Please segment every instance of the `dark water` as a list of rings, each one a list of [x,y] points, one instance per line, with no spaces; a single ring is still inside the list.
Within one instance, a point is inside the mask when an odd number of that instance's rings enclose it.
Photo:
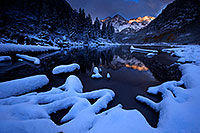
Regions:
[[[84,92],[96,90],[104,88],[111,89],[115,92],[116,95],[113,101],[109,103],[108,108],[114,107],[118,104],[122,104],[124,109],[136,109],[140,111],[145,117],[151,126],[156,127],[158,120],[159,114],[147,106],[136,101],[135,98],[138,95],[142,95],[147,97],[157,102],[161,101],[161,96],[154,96],[146,93],[148,87],[158,85],[165,81],[176,79],[180,78],[180,75],[174,77],[170,75],[169,71],[175,72],[177,67],[168,67],[178,59],[176,57],[172,57],[165,53],[159,52],[159,55],[154,57],[150,59],[145,56],[145,54],[137,53],[132,53],[128,50],[130,46],[114,46],[112,47],[84,48],[79,49],[75,49],[64,51],[58,52],[49,56],[45,56],[41,61],[41,65],[37,66],[25,61],[26,62],[19,62],[15,61],[7,66],[7,68],[5,64],[0,64],[0,80],[5,81],[40,74],[46,74],[50,80],[50,84],[37,91],[39,92],[48,90],[52,87],[57,87],[63,84],[68,76],[72,74],[77,75],[83,83],[84,88]],[[60,65],[69,64],[76,62],[81,66],[81,70],[73,73],[56,75],[52,75],[51,72],[54,67]],[[97,80],[91,79],[92,70],[94,66],[102,68],[103,79]],[[51,115],[51,116],[55,123],[59,123],[59,120],[68,112],[64,111],[61,111],[56,113]],[[105,77],[108,71],[111,75],[111,79],[109,80]],[[161,47],[152,47],[155,49],[161,49]],[[43,55],[38,55],[39,58],[44,57],[44,53]]]

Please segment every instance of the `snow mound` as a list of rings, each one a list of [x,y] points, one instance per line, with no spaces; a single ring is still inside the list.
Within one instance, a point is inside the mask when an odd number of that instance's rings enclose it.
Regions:
[[[0,56],[0,62],[7,61],[11,61],[11,57],[9,56]]]
[[[29,55],[16,54],[17,57],[30,61],[37,65],[41,64],[40,63],[40,59],[35,57],[27,56]]]
[[[0,98],[4,98],[16,95],[18,95],[35,90],[44,86],[45,85],[47,85],[49,81],[47,77],[44,75],[35,75],[37,76],[33,76],[20,79],[4,82],[0,83]]]
[[[54,74],[66,73],[76,71],[74,70],[79,70],[80,68],[80,66],[78,64],[74,63],[73,64],[67,65],[61,65],[54,68],[52,72]]]

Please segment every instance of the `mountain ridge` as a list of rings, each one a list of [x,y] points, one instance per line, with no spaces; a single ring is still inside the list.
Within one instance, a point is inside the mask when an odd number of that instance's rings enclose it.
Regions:
[[[155,17],[149,16],[140,17],[131,19],[128,20],[121,16],[122,15],[117,14],[113,17],[111,17],[109,16],[104,19],[101,20],[102,23],[106,23],[106,24],[110,23],[114,26],[116,34],[117,33],[124,33],[128,34],[136,32],[145,27],[153,20],[155,19]]]

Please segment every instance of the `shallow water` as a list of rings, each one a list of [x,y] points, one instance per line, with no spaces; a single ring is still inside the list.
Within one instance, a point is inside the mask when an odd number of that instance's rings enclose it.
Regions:
[[[39,74],[46,74],[50,80],[50,84],[37,91],[39,92],[48,90],[52,87],[57,87],[63,84],[68,76],[71,74],[77,75],[83,83],[84,88],[84,92],[96,90],[104,88],[112,89],[116,95],[113,101],[109,103],[108,108],[114,107],[118,104],[122,104],[124,109],[136,109],[140,111],[145,117],[151,126],[156,127],[158,120],[158,113],[157,113],[147,106],[136,101],[135,98],[138,95],[142,95],[147,97],[157,102],[161,101],[161,96],[156,96],[150,95],[146,93],[148,87],[153,86],[159,85],[163,81],[169,78],[165,73],[161,66],[168,66],[175,62],[177,58],[164,53],[159,53],[159,55],[154,57],[150,59],[145,56],[145,54],[137,53],[132,53],[128,50],[130,46],[112,46],[114,47],[83,48],[77,49],[73,49],[65,51],[58,52],[50,56],[46,55],[41,61],[41,65],[37,66],[25,61],[23,62],[13,62],[12,65],[9,62],[9,67],[5,67],[5,64],[0,65],[0,80],[5,81],[34,75]],[[81,70],[73,73],[56,75],[52,75],[51,72],[54,67],[60,65],[69,64],[75,62],[81,65]],[[97,80],[91,79],[92,70],[94,66],[102,68],[103,79]],[[59,112],[52,115],[52,118],[57,122],[62,116]],[[111,79],[109,80],[105,77],[108,71],[111,75]],[[160,47],[154,47],[154,49],[160,49]],[[38,55],[38,57],[45,56],[44,55]],[[65,115],[65,114],[62,110],[62,114]],[[158,61],[161,65],[157,63]],[[153,72],[152,74],[151,69]]]

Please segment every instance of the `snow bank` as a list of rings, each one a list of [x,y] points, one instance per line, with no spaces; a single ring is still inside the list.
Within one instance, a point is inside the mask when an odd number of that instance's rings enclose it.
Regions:
[[[0,83],[0,98],[4,98],[16,95],[18,95],[35,90],[40,88],[47,84],[48,84],[49,80],[48,79],[45,75],[35,75],[37,76],[33,76],[25,78],[9,81]]]
[[[186,45],[184,46],[178,46],[181,48],[173,48],[167,49],[163,49],[162,52],[171,53],[171,55],[175,55],[181,58],[178,59],[178,62],[183,63],[188,62],[192,62],[198,65],[200,65],[200,46],[198,45]]]
[[[144,117],[139,111],[135,110],[123,110],[121,106],[117,106],[101,114],[95,119],[95,123],[93,127],[89,130],[89,133],[129,133],[137,132],[146,133],[151,133],[157,131],[151,127],[146,121]]]
[[[162,93],[162,97],[163,99],[160,103],[156,103],[149,99],[142,96],[137,96],[136,99],[144,103],[145,103],[157,111],[161,112],[160,113],[159,121],[157,131],[160,132],[200,132],[200,126],[199,128],[200,123],[199,118],[200,120],[200,107],[198,106],[200,103],[199,94],[200,96],[200,85],[199,81],[200,77],[200,66],[198,66],[190,64],[184,64],[186,65],[181,65],[180,69],[181,69],[183,76],[182,75],[181,81],[173,81],[167,82],[155,87],[151,87],[148,89],[148,93],[154,94],[158,94],[158,92]],[[183,84],[185,85],[186,89],[182,88]]]
[[[41,46],[25,45],[19,45],[8,43],[6,44],[0,44],[0,53],[13,52],[41,52],[52,51],[59,50],[60,48],[48,46]]]
[[[40,59],[35,57],[27,56],[29,55],[16,54],[17,57],[30,61],[37,65],[41,64],[40,63]]]
[[[11,61],[11,57],[9,56],[0,56],[0,62],[7,61]]]
[[[67,65],[61,65],[54,68],[52,72],[54,74],[66,73],[76,71],[74,70],[79,70],[80,68],[80,66],[78,64],[74,63],[73,64]]]

